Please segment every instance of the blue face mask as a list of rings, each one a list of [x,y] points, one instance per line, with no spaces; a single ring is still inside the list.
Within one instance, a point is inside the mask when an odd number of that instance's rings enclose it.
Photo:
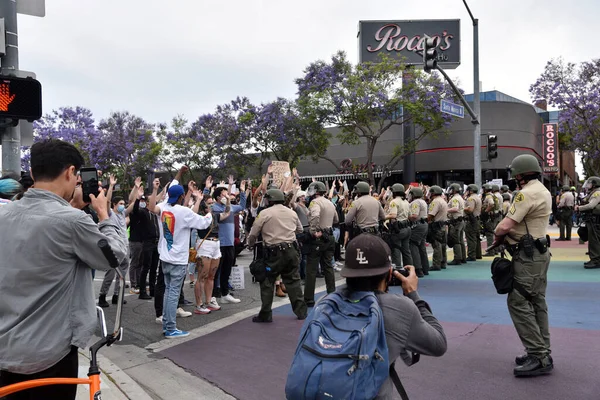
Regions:
[[[123,205],[118,205],[117,210],[120,213],[124,212],[125,208],[125,206]]]

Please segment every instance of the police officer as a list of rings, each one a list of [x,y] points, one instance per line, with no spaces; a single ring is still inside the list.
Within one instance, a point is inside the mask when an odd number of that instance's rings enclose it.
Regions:
[[[277,189],[268,189],[264,197],[268,202],[268,208],[262,210],[256,218],[249,234],[248,243],[250,247],[254,246],[259,235],[262,235],[265,256],[264,261],[268,269],[267,278],[260,284],[262,305],[259,314],[252,319],[253,323],[272,322],[272,305],[274,293],[274,285],[276,278],[280,275],[287,289],[293,311],[301,321],[307,317],[307,306],[303,299],[299,270],[300,257],[298,245],[296,241],[296,235],[304,231],[296,213],[284,205],[285,199],[284,193]]]
[[[502,217],[504,218],[507,214],[509,210],[511,201],[511,197],[510,194],[506,193],[503,193],[502,195],[503,199],[502,208]]]
[[[327,191],[325,184],[319,181],[311,183],[308,189],[309,194],[315,194],[309,206],[309,225],[310,239],[308,244],[307,265],[304,298],[307,306],[311,307],[315,305],[314,295],[317,271],[320,264],[325,280],[328,294],[335,291],[335,277],[332,262],[334,256],[335,246],[335,238],[333,234],[332,226],[339,222],[336,209],[332,202],[324,196]]]
[[[465,205],[465,214],[467,218],[465,229],[467,240],[468,256],[467,261],[475,261],[482,258],[480,232],[480,219],[482,207],[482,201],[478,193],[480,188],[475,184],[470,184],[467,189],[468,195]]]
[[[413,265],[413,262],[410,247],[411,228],[408,220],[410,207],[408,202],[405,198],[405,189],[403,185],[397,183],[392,186],[391,190],[394,197],[389,206],[389,212],[384,218],[389,221],[389,228],[391,232],[391,247],[392,261],[396,266],[407,265]]]
[[[465,227],[464,218],[464,214],[465,202],[461,195],[461,188],[459,184],[453,183],[448,189],[447,194],[451,196],[449,200],[447,213],[449,226],[448,231],[448,238],[452,236],[454,244],[453,245],[454,258],[452,262],[448,263],[450,265],[459,265],[466,262],[466,251],[464,241],[464,231]]]
[[[521,190],[515,196],[507,215],[496,228],[494,245],[507,241],[514,265],[514,290],[507,296],[508,309],[517,332],[527,352],[526,356],[518,356],[515,361],[517,365],[514,370],[515,376],[535,376],[550,373],[553,368],[553,362],[550,356],[550,337],[548,319],[548,309],[545,298],[547,282],[547,273],[550,261],[550,254],[546,237],[549,217],[552,211],[551,194],[540,181],[542,172],[536,157],[528,154],[516,156],[510,167],[511,174],[519,184]]]
[[[435,185],[430,188],[430,198],[432,199],[429,205],[428,214],[429,229],[431,230],[430,236],[433,249],[433,256],[432,265],[429,271],[438,271],[446,268],[447,263],[446,242],[447,203],[443,199],[443,189],[439,186]]]
[[[560,222],[559,227],[560,234],[558,239],[555,240],[560,241],[570,241],[573,222],[573,212],[575,204],[575,199],[573,195],[570,190],[569,186],[566,185],[562,187],[562,191],[559,202],[557,208],[559,212],[559,218]],[[565,234],[565,229],[566,231],[566,237]]]
[[[512,200],[512,195],[510,191],[510,189],[508,185],[502,185],[500,189],[502,195],[507,194],[509,195],[509,202],[513,201]]]
[[[370,191],[369,183],[364,182],[358,182],[355,187],[358,198],[351,205],[346,216],[345,221],[347,232],[346,236],[349,240],[348,230],[355,230],[354,237],[362,233],[379,234],[379,222],[385,220],[385,213],[380,202],[373,197],[369,195]],[[355,226],[353,229],[353,222]]]
[[[496,214],[498,199],[493,195],[492,190],[492,184],[484,184],[483,187],[484,192],[483,196],[482,205],[482,220],[484,232],[487,242],[488,247],[493,243],[494,235],[494,230],[496,226]],[[494,255],[490,253],[487,253],[484,255],[489,256]]]
[[[496,226],[503,218],[502,214],[502,210],[503,198],[501,193],[500,192],[500,187],[496,184],[492,185],[492,191],[497,200],[497,202],[495,202],[495,211],[496,213],[495,215],[496,221],[495,220],[494,230]]]
[[[427,216],[428,205],[423,198],[423,189],[416,187],[412,187],[409,192],[410,210],[409,219],[413,224],[410,237],[410,242],[411,254],[417,276],[422,277],[429,274],[429,262],[425,244],[428,231]]]
[[[588,253],[591,260],[583,264],[585,269],[595,269],[600,268],[600,177],[592,176],[583,184],[583,189],[589,191],[583,201],[585,205],[576,206],[575,211],[585,212],[585,217],[588,234]]]

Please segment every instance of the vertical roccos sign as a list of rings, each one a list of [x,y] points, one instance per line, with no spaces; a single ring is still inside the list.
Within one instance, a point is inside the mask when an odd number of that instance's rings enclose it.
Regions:
[[[559,163],[558,140],[558,124],[549,123],[547,124],[543,124],[543,171],[547,173],[555,173],[559,171]]]
[[[423,50],[423,43],[426,35],[432,38],[435,42],[438,55],[438,64],[447,69],[457,68],[460,64],[460,20],[455,20],[415,20],[393,21],[360,21],[358,29],[359,62],[377,62],[381,53],[386,54],[396,59],[401,59],[408,65],[423,65],[423,57],[417,54],[414,50]]]

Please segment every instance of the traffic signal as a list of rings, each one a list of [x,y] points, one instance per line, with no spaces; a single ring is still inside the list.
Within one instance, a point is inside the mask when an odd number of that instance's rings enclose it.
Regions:
[[[434,39],[426,36],[424,42],[423,57],[424,71],[430,73],[432,69],[435,69],[437,65],[437,55],[436,44]]]
[[[497,148],[498,150],[497,140],[497,136],[495,135],[488,135],[487,148],[488,160],[490,160],[494,159],[498,157]]]
[[[42,114],[42,90],[40,82],[31,78],[21,78],[10,76],[0,76],[0,118],[26,120],[31,122],[40,118]]]

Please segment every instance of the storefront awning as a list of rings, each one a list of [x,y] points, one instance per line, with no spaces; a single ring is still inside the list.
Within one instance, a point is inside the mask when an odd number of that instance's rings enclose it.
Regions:
[[[309,181],[313,179],[320,180],[336,180],[338,179],[342,180],[357,179],[365,179],[368,177],[368,173],[360,173],[358,174],[332,174],[320,175],[304,176],[300,177],[300,181],[303,182]],[[373,172],[374,178],[380,178],[383,174],[383,172]],[[390,175],[399,174],[404,170],[393,170]]]

